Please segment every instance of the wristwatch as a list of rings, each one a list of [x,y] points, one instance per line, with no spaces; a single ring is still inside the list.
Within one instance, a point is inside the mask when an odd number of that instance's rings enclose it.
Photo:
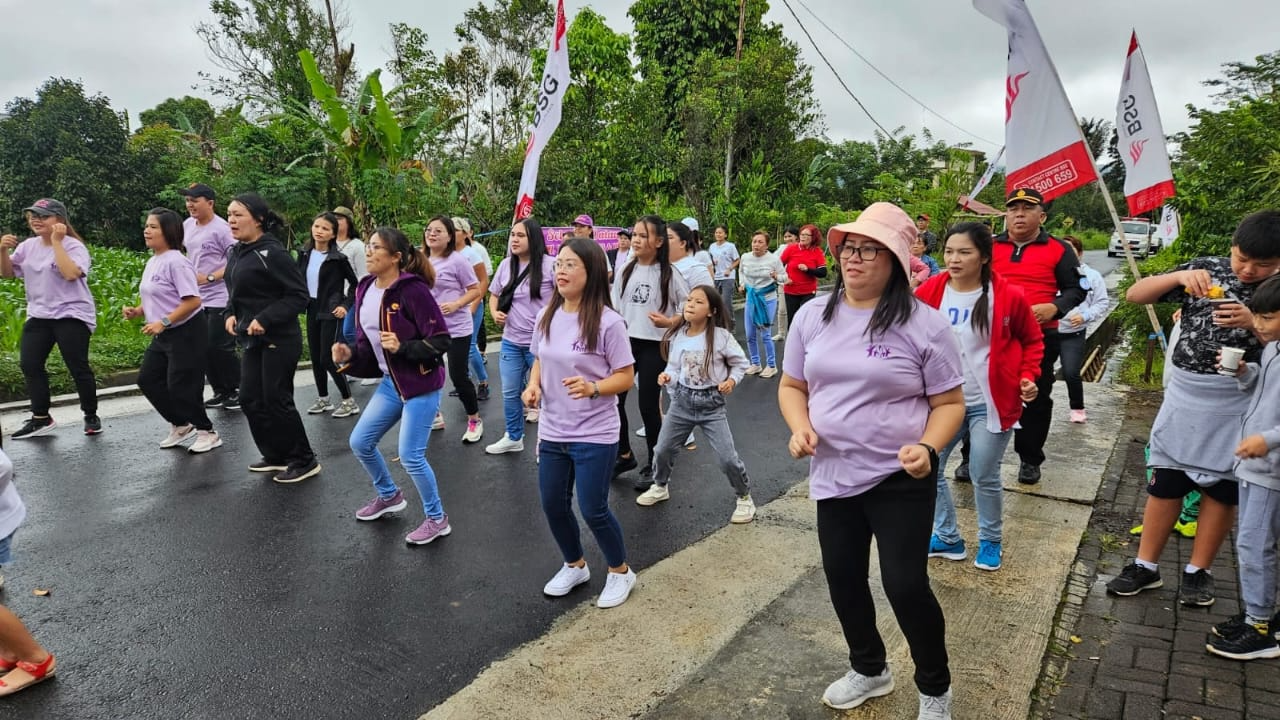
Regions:
[[[208,283],[212,283],[216,282],[215,274],[211,273],[206,276],[206,278]]]
[[[598,383],[593,381],[591,384],[593,388],[593,392],[589,399],[596,399],[600,397],[600,391]]]
[[[172,322],[168,316],[161,316],[160,322],[163,327],[168,328],[172,326]]]
[[[939,464],[939,455],[936,449],[932,446],[923,442],[916,443],[927,450],[930,460],[931,465],[935,467]]]

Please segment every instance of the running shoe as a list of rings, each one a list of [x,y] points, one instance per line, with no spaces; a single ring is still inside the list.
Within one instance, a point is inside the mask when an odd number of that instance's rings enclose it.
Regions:
[[[894,690],[894,681],[888,665],[878,676],[867,676],[851,670],[842,677],[828,686],[822,697],[822,703],[835,709],[851,709],[862,705],[866,700],[886,695]]]
[[[441,537],[451,534],[452,529],[447,515],[439,520],[427,517],[420,526],[405,537],[406,544],[423,545],[428,544]]]
[[[1120,596],[1133,596],[1143,591],[1162,587],[1163,583],[1158,570],[1149,569],[1134,561],[1124,567],[1119,575],[1107,583],[1106,588],[1109,593]]]
[[[100,418],[96,415],[87,415],[84,419],[84,434],[88,436],[100,435],[103,431],[102,424]]]
[[[319,414],[333,411],[335,409],[327,397],[320,397],[305,411],[309,414]]]
[[[356,415],[360,412],[360,408],[357,402],[351,397],[342,400],[332,414],[332,418],[343,418]]]
[[[50,415],[42,418],[37,418],[33,416],[18,430],[12,434],[12,439],[25,439],[44,435],[53,431],[57,425]]]
[[[967,551],[963,539],[953,543],[946,543],[935,534],[931,536],[929,546],[928,557],[933,558],[941,558],[954,561],[963,561],[967,556]]]
[[[371,521],[376,520],[389,513],[403,511],[407,506],[407,502],[401,491],[397,490],[393,496],[385,499],[377,496],[363,507],[356,511],[355,516],[358,521]]]

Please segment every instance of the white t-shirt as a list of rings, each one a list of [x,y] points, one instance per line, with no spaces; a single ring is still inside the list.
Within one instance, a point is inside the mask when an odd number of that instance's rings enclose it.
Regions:
[[[326,258],[327,254],[318,250],[313,249],[308,256],[308,265],[306,269],[306,277],[309,294],[312,299],[318,298],[318,285],[320,269]]]
[[[963,388],[966,406],[987,405],[989,379],[987,373],[990,354],[990,339],[975,332],[972,323],[972,313],[982,293],[981,288],[961,293],[946,286],[939,309],[947,319],[960,345],[964,370],[964,381]],[[992,315],[989,307],[988,318]]]
[[[740,253],[734,244],[726,242],[722,243],[714,243],[707,248],[713,260],[714,270],[714,276],[716,280],[725,280],[733,278],[733,264],[740,258]]]
[[[728,379],[732,379],[737,383],[741,381],[749,364],[741,347],[729,331],[723,328],[714,328],[713,355],[709,368],[704,370],[704,362],[707,352],[707,341],[704,333],[690,337],[685,328],[673,336],[668,353],[668,362],[665,372],[671,375],[674,381],[685,387],[695,389],[713,388]]]
[[[359,310],[358,320],[362,329],[370,343],[380,368],[384,374],[388,372],[384,350],[381,345],[380,334],[380,320],[382,301],[385,290],[371,283],[365,292]]]
[[[650,312],[659,312],[669,317],[681,312],[689,291],[689,287],[682,274],[673,267],[668,292],[668,304],[663,308],[660,281],[660,267],[656,262],[646,266],[634,261],[627,286],[623,288],[622,284],[628,270],[624,267],[615,273],[613,298],[615,307],[624,318],[631,338],[660,341],[666,329],[654,326],[648,316]]]
[[[711,274],[707,266],[701,263],[697,256],[686,256],[680,260],[671,263],[684,278],[690,289],[702,285],[714,285]]]

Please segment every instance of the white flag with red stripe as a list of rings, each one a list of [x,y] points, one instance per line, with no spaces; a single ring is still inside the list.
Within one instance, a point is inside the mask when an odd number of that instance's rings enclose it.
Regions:
[[[1006,191],[1021,187],[1035,188],[1047,201],[1095,180],[1097,175],[1075,115],[1037,28],[1024,0],[972,0],[975,9],[1008,29],[1008,71],[1006,83]]]
[[[534,115],[527,144],[520,186],[514,216],[516,220],[531,216],[533,208],[540,157],[548,141],[560,123],[564,96],[570,83],[570,73],[567,40],[567,25],[563,0],[558,0],[552,36],[548,50],[544,73],[539,89],[539,97],[534,109]]]
[[[1116,130],[1118,135],[1118,147],[1126,172],[1124,191],[1131,215],[1139,215],[1159,207],[1165,199],[1176,194],[1165,140],[1147,64],[1134,32],[1131,36],[1117,108]]]

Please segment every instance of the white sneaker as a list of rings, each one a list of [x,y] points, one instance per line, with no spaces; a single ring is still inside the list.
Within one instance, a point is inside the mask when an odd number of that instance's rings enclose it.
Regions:
[[[596,603],[599,608],[611,608],[620,605],[626,601],[635,584],[637,576],[629,567],[626,573],[620,573],[608,572],[605,587]]]
[[[171,426],[171,429],[165,439],[160,442],[159,447],[166,449],[176,447],[194,436],[196,430],[191,424],[181,426]]]
[[[431,428],[433,431],[445,429],[445,422],[441,413],[437,412],[434,418]]]
[[[590,572],[587,566],[577,567],[566,564],[546,584],[542,590],[545,595],[555,597],[562,597],[566,595],[579,585],[586,583],[590,580]]]
[[[654,483],[643,493],[636,498],[636,504],[643,506],[651,506],[663,501],[668,500],[670,496],[668,486]]]
[[[359,414],[360,408],[357,402],[352,398],[346,398],[341,401],[332,415],[333,418],[343,418]]]
[[[365,378],[360,380],[360,386],[370,386],[379,384],[381,382],[381,378]]]
[[[822,697],[823,704],[836,709],[851,709],[859,706],[869,699],[889,694],[894,688],[894,683],[890,669],[887,665],[882,673],[874,677],[866,676],[851,670],[846,675],[829,685]]]
[[[783,341],[786,335],[782,333],[774,334],[772,339],[776,342]]]
[[[645,429],[643,425],[635,431],[635,435],[639,437],[645,437]]]
[[[756,512],[756,508],[750,494],[745,497],[737,499],[735,509],[731,516],[731,523],[736,524],[743,524],[752,522]]]
[[[761,366],[755,364],[751,364],[745,372],[748,375],[752,375],[759,374],[762,370]]]
[[[930,696],[919,692],[919,709],[917,720],[951,720],[952,691],[948,689],[942,696]]]
[[[483,435],[484,429],[484,425],[482,419],[469,419],[467,423],[467,428],[462,437],[462,443],[474,443],[479,442]]]
[[[500,454],[516,452],[522,452],[524,448],[523,439],[517,440],[512,440],[508,434],[504,433],[503,437],[498,441],[487,446],[485,450],[487,454]]]
[[[222,446],[223,442],[219,435],[214,430],[207,431],[201,430],[196,432],[196,441],[188,448],[188,452],[194,454],[203,453]]]
[[[319,397],[307,410],[307,414],[319,414],[332,411],[335,409],[327,397]]]
[[[538,423],[540,416],[540,410],[537,408],[531,408],[526,411],[525,416],[526,421],[532,423]]]
[[[696,449],[696,439],[693,431],[691,430],[686,440],[685,445],[686,449],[691,450]]]
[[[765,379],[775,377],[778,373],[777,367],[765,367],[760,373],[760,377]]]

